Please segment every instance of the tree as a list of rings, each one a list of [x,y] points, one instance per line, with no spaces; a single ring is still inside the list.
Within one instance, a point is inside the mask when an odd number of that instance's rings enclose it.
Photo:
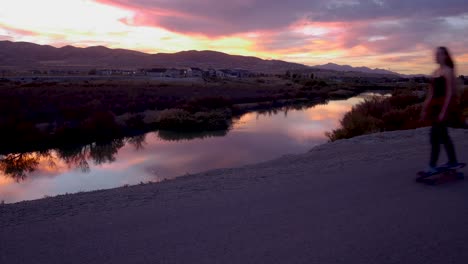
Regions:
[[[5,175],[10,177],[18,182],[26,179],[27,175],[35,171],[39,165],[41,159],[46,158],[49,160],[49,166],[54,167],[55,163],[51,155],[50,151],[46,151],[42,152],[28,153],[13,154],[9,154],[5,156],[0,156],[0,169]]]

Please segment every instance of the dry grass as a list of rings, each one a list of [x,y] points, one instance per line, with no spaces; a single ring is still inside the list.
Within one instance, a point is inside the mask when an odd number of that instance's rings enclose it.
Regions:
[[[355,137],[361,135],[378,132],[411,129],[426,126],[429,124],[420,120],[420,115],[424,98],[421,98],[408,91],[396,91],[393,96],[388,98],[376,97],[364,101],[364,102],[353,107],[351,111],[346,114],[340,123],[341,127],[325,134],[330,141]],[[449,124],[454,127],[466,127],[465,120],[468,116],[468,89],[463,89],[460,94],[458,106],[453,108],[448,119]]]
[[[326,134],[330,141],[355,137],[361,135],[384,131],[388,131],[404,129],[411,129],[424,126],[424,123],[419,120],[423,99],[409,93],[403,93],[401,94],[395,94],[391,97],[387,98],[381,97],[374,97],[363,102],[353,107],[351,111],[346,114],[340,122],[341,127]]]

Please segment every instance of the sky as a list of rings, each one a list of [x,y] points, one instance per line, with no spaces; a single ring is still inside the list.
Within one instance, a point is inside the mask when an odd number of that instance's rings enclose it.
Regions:
[[[324,64],[329,62],[386,69],[403,73],[431,73],[436,66],[434,62],[434,51],[437,46],[447,46],[453,55],[457,66],[457,73],[468,75],[468,4],[464,0],[288,0],[125,0],[0,0],[0,40],[23,41],[52,45],[57,47],[72,45],[81,47],[101,45],[113,48],[133,49],[149,53],[172,52],[187,50],[215,50],[231,54],[254,56],[266,59],[278,59],[310,65]]]

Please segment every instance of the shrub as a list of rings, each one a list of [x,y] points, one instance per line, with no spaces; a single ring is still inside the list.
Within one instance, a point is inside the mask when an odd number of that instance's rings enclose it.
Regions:
[[[462,109],[467,109],[468,107],[468,87],[466,88],[464,88],[460,93],[460,105]]]
[[[140,129],[144,128],[145,124],[143,120],[144,119],[144,115],[142,114],[133,114],[135,115],[131,115],[125,122],[126,127],[133,129]]]
[[[193,117],[188,111],[181,109],[167,109],[169,110],[165,110],[161,111],[158,122],[158,126],[162,129],[183,129],[185,125],[189,125],[187,124],[193,125],[195,122]]]
[[[419,121],[422,108],[422,102],[424,99],[410,93],[398,92],[391,97],[385,98],[374,98],[368,99],[361,103],[353,107],[351,111],[346,114],[340,123],[341,127],[325,134],[331,142],[340,139],[349,138],[360,135],[381,131],[388,131],[404,129],[412,129],[428,125],[428,123]],[[452,108],[448,114],[448,124],[453,127],[461,127],[465,126],[465,118],[462,114],[468,114],[468,92],[464,91],[460,97],[460,102]]]
[[[225,129],[229,127],[230,121],[232,117],[232,112],[228,109],[222,109],[215,111],[203,112],[199,112],[192,114],[182,109],[172,109],[168,110],[161,111],[159,115],[158,125],[159,129],[180,131],[201,130],[210,130]]]
[[[351,111],[352,112],[360,113],[367,116],[371,116],[375,118],[381,119],[383,114],[391,109],[391,106],[389,101],[382,97],[373,97],[369,99],[365,99],[365,101],[353,107]]]
[[[319,83],[315,80],[309,80],[305,82],[304,86],[311,87],[315,86]]]
[[[413,105],[403,109],[394,109],[384,114],[382,118],[384,126],[384,130],[389,131],[403,129],[412,129],[426,125],[419,120],[421,111],[422,109],[422,105]]]
[[[189,112],[193,113],[201,111],[204,111],[224,108],[228,108],[232,107],[232,101],[224,97],[219,96],[221,97],[208,97],[193,99],[187,102],[183,107],[183,109]]]
[[[150,111],[146,111],[142,114],[144,115],[143,122],[146,124],[154,124],[158,122],[160,118],[160,113],[159,111],[149,110]]]
[[[340,122],[340,128],[334,130],[325,134],[331,142],[340,139],[344,139],[366,134],[384,131],[389,131],[403,129],[412,129],[427,125],[419,120],[422,106],[420,99],[412,95],[406,94],[402,94],[387,98],[379,97],[374,97],[363,102],[353,107],[351,111],[346,114]]]
[[[393,96],[388,98],[389,102],[392,107],[393,108],[400,109],[404,109],[409,106],[412,105],[417,104],[422,102],[426,98],[420,98],[416,95],[412,94],[399,94],[401,95]]]
[[[119,128],[116,122],[115,117],[113,113],[109,111],[100,111],[93,114],[82,123],[80,129],[86,134],[91,136],[100,138],[101,137],[107,137],[118,134]]]

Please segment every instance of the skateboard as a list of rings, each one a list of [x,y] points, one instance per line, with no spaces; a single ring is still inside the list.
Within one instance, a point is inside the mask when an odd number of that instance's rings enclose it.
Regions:
[[[428,173],[423,171],[421,171],[417,173],[418,177],[416,178],[416,182],[425,183],[425,184],[434,185],[440,184],[448,182],[455,180],[459,180],[464,179],[464,174],[461,172],[457,171],[457,170],[465,167],[467,165],[464,163],[460,163],[457,167],[453,168],[449,168],[441,166],[436,168],[436,172],[432,173]],[[436,177],[431,177],[433,176],[438,176]]]

